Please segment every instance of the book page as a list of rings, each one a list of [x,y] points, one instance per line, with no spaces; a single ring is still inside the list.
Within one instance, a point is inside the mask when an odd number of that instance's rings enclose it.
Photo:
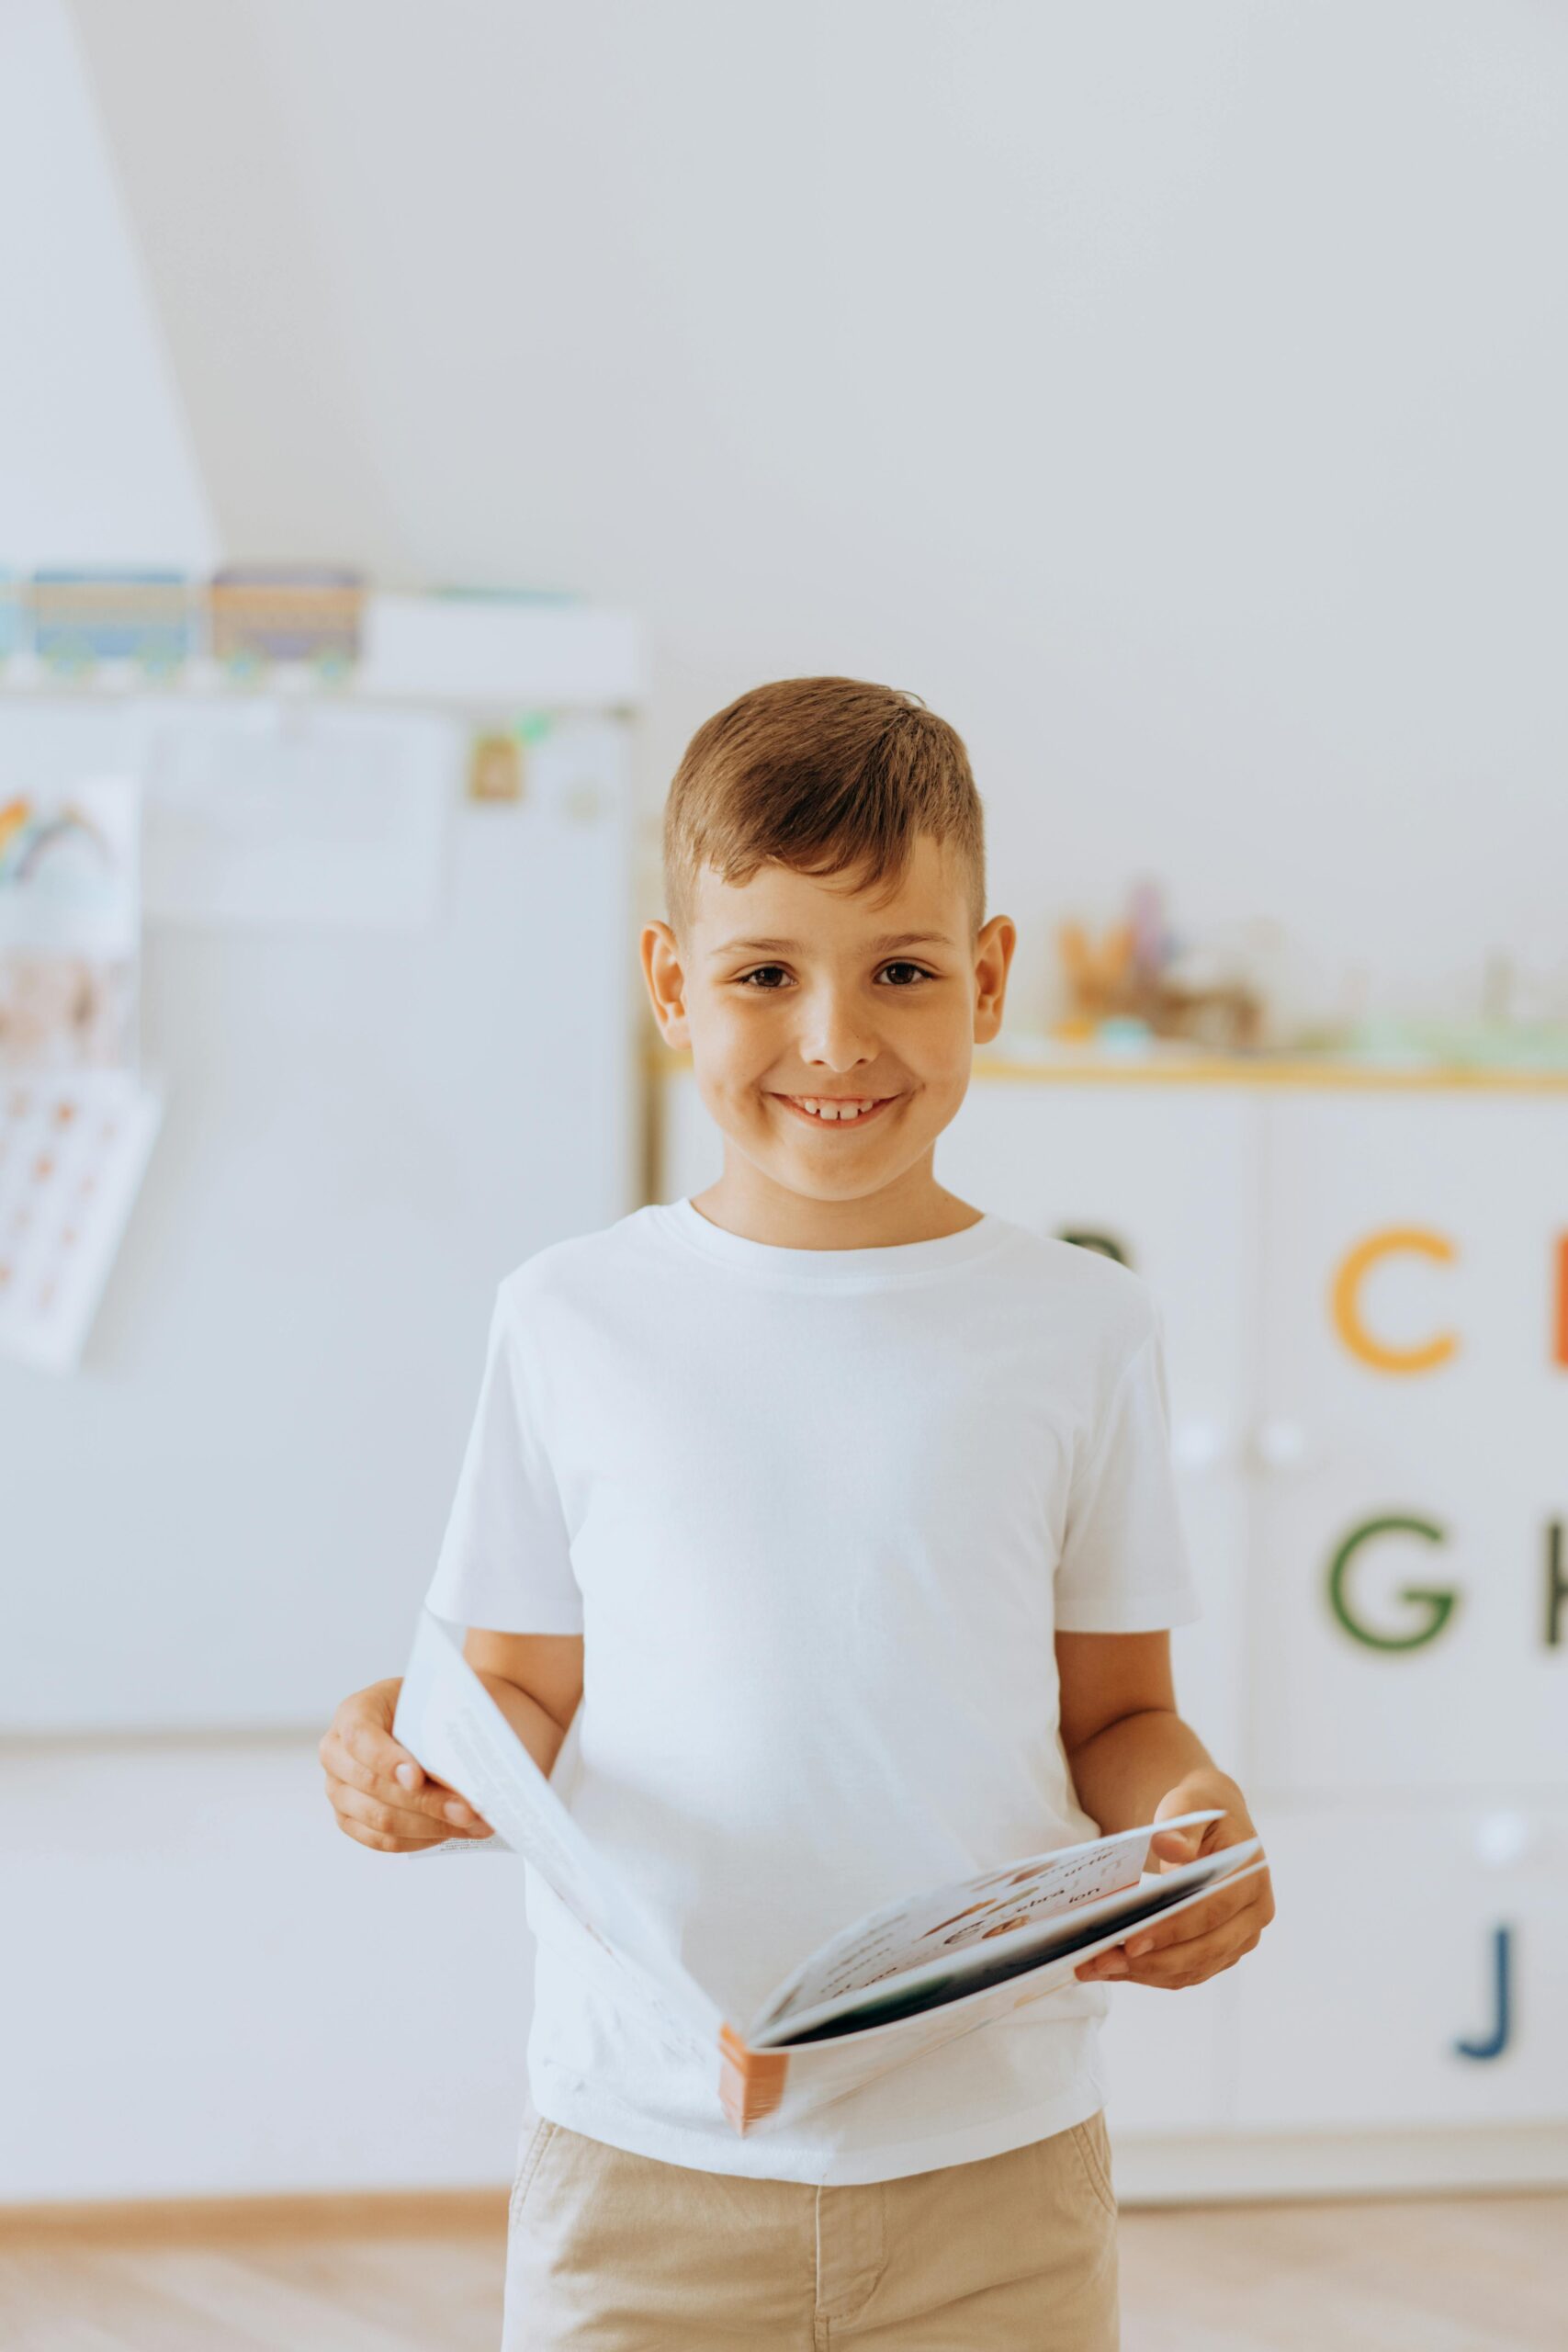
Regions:
[[[615,1960],[626,1966],[662,2022],[677,2024],[708,2055],[714,2053],[723,2018],[718,2007],[688,1973],[634,1897],[596,1852],[462,1653],[462,1634],[424,1608],[421,1616],[394,1719],[393,1735],[434,1778],[454,1788],[538,1871],[575,1919]]]
[[[809,1957],[764,2004],[752,2027],[755,2033],[914,1971],[1056,1917],[1140,1881],[1156,1824],[1019,1859],[1003,1867],[895,1902],[852,1925]],[[1161,1830],[1214,1820],[1220,1814],[1213,1808],[1157,1824]]]
[[[1133,1889],[1123,1889],[1007,1943],[973,1949],[946,1964],[931,1964],[907,1973],[889,1984],[851,1995],[803,2017],[792,2017],[772,2030],[770,2047],[854,2035],[968,1997],[980,1991],[1051,1970],[1053,1982],[1062,1981],[1062,1962],[1076,1965],[1080,1953],[1117,1943],[1147,1920],[1202,1899],[1224,1879],[1244,1875],[1261,1848],[1256,1838],[1163,1873],[1146,1875]]]
[[[835,2029],[770,2052],[764,2044],[762,2058],[788,2061],[781,2093],[750,2128],[763,2133],[788,2129],[895,2067],[1010,2014],[1070,1982],[1083,1959],[1121,1940],[1129,1930],[1125,1918],[1095,1928],[1075,1926],[1071,1949],[983,1984],[953,1984],[929,2006],[897,2008],[895,2016],[847,2017]],[[1257,1840],[1204,1859],[1212,1872],[1203,1883],[1168,1896],[1162,1916],[1171,1917],[1203,1901],[1219,1883],[1237,1883],[1269,1867],[1262,1855],[1232,1864],[1232,1858],[1251,1851]],[[1145,1883],[1153,1889],[1162,1882],[1152,1877]]]

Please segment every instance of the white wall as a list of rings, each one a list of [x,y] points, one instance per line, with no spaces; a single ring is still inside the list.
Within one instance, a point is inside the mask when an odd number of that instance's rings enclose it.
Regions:
[[[358,1846],[340,1834],[324,1802],[313,1744],[277,1737],[10,1748],[0,1781],[0,1848],[11,1927],[0,1962],[0,1995],[7,2041],[6,2132],[0,2135],[0,2205],[387,2188],[490,2186],[511,2176],[522,2115],[532,1966],[520,1864],[502,1851],[392,1857]]]
[[[72,23],[62,0],[0,0],[0,218],[7,223],[0,398],[0,570],[23,570],[51,562],[168,562],[198,569],[215,560],[216,538],[178,391],[113,173],[105,152]]]
[[[1038,1006],[1050,918],[1069,905],[1104,914],[1141,868],[1167,878],[1180,928],[1277,918],[1333,996],[1354,964],[1390,1006],[1472,1000],[1489,944],[1567,979],[1557,882],[1568,846],[1559,662],[1568,608],[1562,220],[1568,216],[1568,14],[1523,0],[1126,0],[1121,6],[911,0],[581,0],[570,8],[503,0],[76,0],[226,541],[234,551],[355,554],[388,572],[567,582],[643,608],[656,631],[649,816],[693,725],[760,677],[830,668],[913,684],[968,735],[990,810],[997,897],[1021,922],[1018,1009]]]

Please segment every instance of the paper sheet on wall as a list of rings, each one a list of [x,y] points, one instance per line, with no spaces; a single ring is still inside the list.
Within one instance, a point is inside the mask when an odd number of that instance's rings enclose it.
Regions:
[[[76,1364],[140,1184],[161,1116],[161,1100],[137,1079],[137,1014],[140,978],[140,785],[132,775],[28,775],[25,763],[11,769],[0,798],[0,1354],[60,1373]]]
[[[143,848],[143,900],[149,919],[192,923],[304,923],[410,930],[432,922],[439,908],[446,823],[460,759],[459,735],[452,721],[435,713],[324,709],[276,700],[211,709],[163,704],[150,713],[143,741],[147,802]]]
[[[69,1371],[77,1363],[141,1182],[161,1116],[161,1099],[127,1072],[85,1072],[0,1078],[0,1353],[54,1373]]]
[[[137,1045],[136,1016],[140,971],[139,785],[132,775],[104,774],[61,782],[34,779],[0,785],[0,1070],[133,1069]]]

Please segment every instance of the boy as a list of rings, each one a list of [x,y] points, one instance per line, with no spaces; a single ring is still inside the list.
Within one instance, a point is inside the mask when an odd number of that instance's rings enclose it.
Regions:
[[[1171,1486],[1161,1326],[1144,1281],[1106,1257],[1032,1232],[956,1199],[933,1176],[934,1143],[964,1098],[974,1046],[998,1034],[1015,927],[985,910],[983,816],[961,739],[916,698],[858,681],[819,677],[756,688],[699,729],[672,783],[663,829],[668,920],[642,931],[643,978],[664,1041],[691,1049],[700,1095],[724,1136],[724,1173],[707,1191],[543,1250],[501,1283],[478,1411],[428,1605],[467,1627],[465,1652],[545,1770],[583,1702],[573,1812],[638,1890],[695,1974],[744,2011],[831,1930],[895,1895],[1145,1821],[1219,1806],[1218,1822],[1156,1840],[1168,1864],[1255,1834],[1241,1792],[1175,1713],[1167,1629],[1199,1613]],[[563,1905],[529,1880],[539,1960],[528,2062],[532,2106],[511,2199],[504,2346],[976,2351],[998,2346],[1109,2352],[1118,2344],[1115,2211],[1095,2047],[1105,1976],[1174,1988],[1202,1981],[1252,1948],[1274,1910],[1265,1872],[1079,1968],[1077,1982],[894,2069],[789,2132],[737,2137],[719,2109],[712,2069],[623,2013],[615,1974]],[[392,1852],[489,1832],[390,1739],[395,1679],[344,1702],[321,1751],[344,1831]]]

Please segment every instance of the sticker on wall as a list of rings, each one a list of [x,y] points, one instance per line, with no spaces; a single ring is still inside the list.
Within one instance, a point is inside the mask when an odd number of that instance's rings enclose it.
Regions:
[[[1543,1638],[1547,1649],[1560,1648],[1563,1642],[1564,1611],[1568,1605],[1568,1572],[1565,1568],[1563,1523],[1556,1519],[1548,1521],[1546,1529],[1546,1547]]]
[[[104,775],[64,786],[39,786],[0,799],[0,1069],[9,1072],[97,1069],[128,1070],[134,1067],[140,952],[139,827],[140,786],[130,775]]]
[[[1055,1238],[1076,1246],[1096,1251],[1129,1268],[1133,1265],[1132,1254],[1126,1244],[1111,1234],[1097,1230],[1060,1229]]]
[[[574,778],[562,792],[559,803],[560,808],[570,822],[584,826],[596,824],[604,814],[604,801],[599,785],[589,776]]]
[[[448,810],[462,743],[454,723],[437,713],[259,702],[204,708],[161,704],[147,727],[144,899],[148,920],[198,924],[313,924],[412,930],[432,922],[438,913]]]
[[[524,747],[513,734],[491,731],[475,735],[470,746],[468,773],[468,797],[480,802],[519,802],[524,796]]]
[[[72,1370],[78,1360],[144,1172],[162,1113],[159,1098],[129,1073],[86,1073],[0,1081],[0,1354],[56,1373]]]
[[[1445,1264],[1452,1262],[1457,1254],[1453,1243],[1441,1234],[1417,1227],[1396,1227],[1373,1233],[1352,1249],[1341,1262],[1331,1285],[1330,1308],[1334,1326],[1342,1343],[1355,1358],[1375,1371],[1396,1375],[1419,1374],[1438,1368],[1455,1354],[1459,1342],[1453,1332],[1442,1332],[1424,1342],[1402,1348],[1380,1338],[1371,1329],[1363,1311],[1361,1294],[1364,1282],[1376,1265],[1392,1256],[1412,1252]]]
[[[1493,1932],[1491,1942],[1491,1976],[1492,2018],[1486,2034],[1470,2039],[1456,2039],[1452,2045],[1455,2054],[1470,2061],[1486,2063],[1502,2057],[1509,2046],[1513,2029],[1511,1987],[1514,1931],[1508,1925],[1499,1925]]]
[[[1373,1540],[1393,1532],[1413,1535],[1435,1546],[1446,1543],[1446,1531],[1430,1521],[1409,1515],[1389,1514],[1365,1521],[1351,1531],[1334,1554],[1328,1571],[1326,1589],[1330,1607],[1340,1627],[1360,1645],[1382,1652],[1409,1652],[1425,1646],[1442,1634],[1457,1605],[1460,1595],[1453,1589],[1410,1585],[1400,1588],[1396,1597],[1402,1606],[1416,1612],[1415,1622],[1401,1630],[1387,1631],[1369,1621],[1350,1586],[1350,1568],[1359,1551]]]

